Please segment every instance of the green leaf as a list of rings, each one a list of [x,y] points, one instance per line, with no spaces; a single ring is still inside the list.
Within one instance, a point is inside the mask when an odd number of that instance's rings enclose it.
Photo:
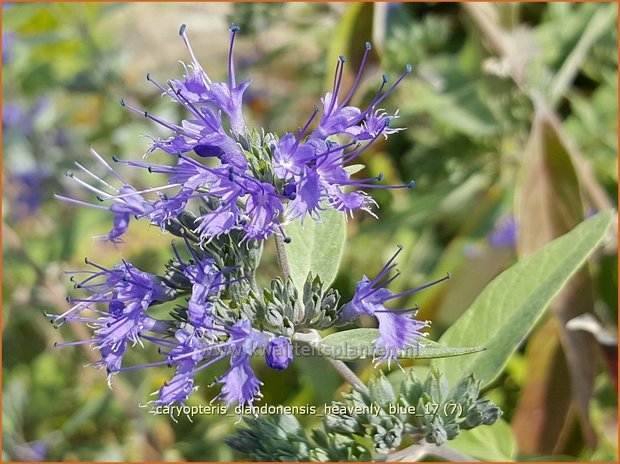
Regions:
[[[460,359],[433,360],[433,366],[445,373],[451,384],[471,372],[486,386],[502,372],[510,356],[529,333],[546,309],[550,302],[602,241],[614,215],[613,211],[604,211],[580,224],[568,233],[550,243],[536,253],[511,267],[491,282],[470,307],[440,338],[439,343],[460,345],[483,344],[487,350],[474,356]]]
[[[483,461],[494,462],[500,462],[513,461],[516,455],[517,449],[517,443],[510,427],[506,422],[501,419],[491,426],[483,426],[467,431],[461,432],[454,440],[450,441],[450,447],[467,455]]]
[[[381,356],[382,351],[374,352],[373,341],[377,339],[379,335],[379,330],[371,328],[359,328],[339,332],[328,336],[321,340],[317,347],[320,354],[335,359],[346,361],[361,359],[375,355]],[[422,359],[457,356],[479,352],[485,349],[481,347],[471,347],[455,348],[442,345],[422,337],[418,341],[418,346],[410,349],[399,355],[399,358],[413,358]]]
[[[286,227],[286,233],[292,239],[291,243],[285,245],[292,280],[299,291],[303,291],[304,284],[310,272],[320,277],[326,289],[336,277],[346,238],[346,231],[345,214],[328,206],[321,214],[321,222],[317,222],[311,219],[307,219],[302,227],[300,220],[295,222]]]

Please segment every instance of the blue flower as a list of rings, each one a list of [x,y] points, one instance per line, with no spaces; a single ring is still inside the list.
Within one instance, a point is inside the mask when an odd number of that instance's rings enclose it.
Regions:
[[[266,364],[271,368],[279,371],[287,368],[293,358],[293,353],[292,346],[288,338],[282,337],[281,336],[273,339],[268,343],[265,350]]]
[[[68,322],[88,323],[94,330],[93,339],[59,344],[60,347],[90,343],[101,352],[102,360],[95,364],[108,370],[108,380],[111,375],[121,370],[122,359],[129,341],[134,345],[141,342],[141,337],[144,332],[165,333],[169,326],[168,321],[158,320],[146,314],[147,309],[154,304],[172,300],[176,297],[175,291],[164,285],[160,277],[139,270],[129,263],[124,262],[111,269],[104,268],[87,260],[87,263],[95,267],[95,271],[79,271],[72,274],[89,274],[79,282],[72,278],[76,288],[84,290],[92,294],[87,298],[68,298],[68,301],[76,305],[61,315],[50,317],[57,328]],[[106,305],[108,310],[104,312],[93,305]],[[85,311],[93,316],[83,316]]]
[[[229,268],[220,270],[213,258],[206,256],[200,257],[190,244],[186,238],[185,243],[193,259],[191,264],[185,263],[179,254],[175,245],[173,244],[174,251],[179,265],[183,273],[192,285],[191,295],[188,302],[188,322],[197,329],[208,329],[214,325],[216,321],[212,313],[212,305],[211,298],[217,297],[225,286],[234,281],[224,281],[224,273],[235,268]]]
[[[517,224],[514,216],[510,216],[503,219],[496,224],[495,228],[488,239],[491,245],[496,248],[515,248],[517,237]]]
[[[235,403],[252,405],[253,401],[260,395],[260,387],[262,383],[255,375],[250,364],[250,358],[256,350],[265,348],[269,342],[271,335],[265,333],[252,328],[251,323],[247,320],[240,320],[230,328],[230,337],[226,347],[230,354],[230,367],[227,372],[222,375],[218,381],[222,384],[222,389],[218,397],[222,397],[228,407]]]
[[[427,335],[421,331],[431,323],[427,321],[419,321],[413,317],[418,307],[403,309],[389,309],[385,307],[385,303],[391,300],[416,293],[431,286],[448,279],[451,275],[425,285],[396,294],[392,293],[386,286],[401,274],[397,271],[391,278],[384,280],[396,266],[394,260],[402,250],[401,246],[372,281],[364,275],[357,285],[353,299],[343,307],[339,315],[339,323],[349,322],[364,314],[376,317],[379,323],[379,336],[374,342],[374,346],[380,360],[396,360],[399,354],[409,348],[416,348],[419,337]]]

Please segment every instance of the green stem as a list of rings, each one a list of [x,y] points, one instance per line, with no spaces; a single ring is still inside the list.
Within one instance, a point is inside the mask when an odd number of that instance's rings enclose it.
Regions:
[[[361,380],[344,362],[327,357],[325,358],[336,370],[354,389],[363,394],[368,395],[370,392],[368,388]]]
[[[354,389],[363,394],[369,395],[369,389],[363,382],[344,362],[328,357],[324,357],[336,370]],[[307,333],[297,333],[293,335],[293,340],[311,345],[315,347],[319,345],[321,338],[320,334],[316,330],[312,330]]]
[[[278,234],[274,234],[275,240],[277,259],[282,272],[283,277],[287,280],[290,278],[290,269],[285,248],[285,244],[282,236]]]

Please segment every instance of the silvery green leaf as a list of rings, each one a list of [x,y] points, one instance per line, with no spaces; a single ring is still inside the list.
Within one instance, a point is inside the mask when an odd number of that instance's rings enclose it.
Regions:
[[[345,214],[325,204],[325,210],[321,212],[321,221],[319,222],[308,219],[302,225],[299,219],[286,227],[286,234],[291,238],[291,242],[285,245],[291,277],[296,287],[301,293],[309,273],[319,276],[325,287],[330,286],[337,274],[345,242],[346,234]]]
[[[370,328],[359,328],[337,332],[322,339],[317,348],[322,355],[335,359],[346,361],[367,358],[378,357],[383,354],[380,349],[376,351],[372,343],[379,337],[379,330]],[[411,358],[422,359],[459,356],[484,351],[484,347],[452,347],[444,346],[420,336],[417,345],[404,351],[398,358]]]

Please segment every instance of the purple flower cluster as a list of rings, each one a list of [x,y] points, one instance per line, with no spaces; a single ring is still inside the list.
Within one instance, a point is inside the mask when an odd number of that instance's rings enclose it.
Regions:
[[[303,221],[308,216],[320,221],[320,210],[330,207],[349,214],[358,209],[370,212],[375,202],[360,188],[413,188],[414,182],[396,186],[374,185],[384,176],[353,180],[347,166],[359,157],[381,136],[385,137],[402,129],[390,127],[390,123],[398,117],[398,112],[390,115],[379,106],[411,70],[410,66],[388,89],[386,75],[370,103],[364,110],[350,104],[359,86],[371,47],[367,42],[360,66],[352,86],[345,95],[342,86],[345,58],[340,56],[336,68],[333,87],[322,99],[322,110],[318,123],[311,129],[319,111],[318,106],[301,130],[278,137],[273,134],[259,135],[259,130],[247,128],[242,110],[243,94],[251,82],[237,83],[233,58],[233,49],[237,27],[230,27],[230,46],[228,58],[228,79],[224,82],[214,82],[199,63],[182,26],[179,32],[192,58],[182,79],[169,80],[164,87],[148,74],[147,80],[157,87],[165,97],[184,108],[188,118],[176,123],[167,121],[121,100],[124,107],[153,121],[171,132],[171,136],[165,139],[154,139],[147,153],[162,151],[174,157],[171,164],[162,164],[113,159],[118,162],[168,176],[166,185],[140,191],[125,183],[100,156],[94,153],[98,160],[121,181],[123,187],[116,189],[82,166],[77,166],[89,176],[114,191],[105,192],[72,175],[78,183],[97,194],[99,200],[114,214],[114,226],[107,238],[116,243],[126,231],[131,217],[146,218],[163,228],[186,209],[191,198],[216,199],[217,207],[199,216],[195,221],[194,232],[205,242],[236,229],[242,230],[246,239],[265,239],[275,233],[285,236],[282,225],[299,218]],[[158,193],[157,199],[146,199],[149,193]],[[61,197],[74,203],[79,201]]]
[[[191,263],[184,263],[175,246],[174,251],[185,279],[191,285],[186,322],[180,328],[169,320],[159,319],[149,314],[153,305],[176,299],[179,291],[163,278],[144,272],[125,262],[109,269],[86,260],[95,270],[71,273],[75,288],[90,293],[88,298],[67,298],[74,305],[62,315],[49,315],[56,327],[69,323],[86,323],[94,329],[93,339],[57,344],[58,347],[89,344],[102,354],[96,366],[107,369],[109,383],[112,376],[118,372],[159,366],[176,366],[175,375],[158,390],[159,398],[152,402],[157,405],[169,405],[173,403],[183,403],[194,389],[194,376],[203,369],[227,357],[230,361],[230,367],[217,381],[223,385],[220,395],[229,406],[234,403],[249,404],[258,396],[261,383],[255,376],[249,359],[258,350],[264,350],[266,365],[277,370],[285,369],[293,358],[290,339],[254,329],[248,320],[240,320],[230,325],[214,314],[212,302],[218,298],[222,289],[234,282],[225,276],[230,269],[219,269],[212,258],[198,256],[187,241],[192,258]],[[165,360],[143,365],[123,366],[123,358],[129,346],[155,344]],[[81,281],[74,277],[78,274],[87,274]]]
[[[383,267],[374,279],[369,279],[365,274],[357,284],[353,299],[343,307],[338,317],[341,323],[349,322],[364,314],[374,316],[379,322],[379,337],[375,340],[374,345],[379,360],[396,361],[399,354],[408,348],[416,348],[417,340],[421,337],[427,335],[421,331],[430,325],[429,321],[421,321],[413,318],[419,307],[415,307],[403,309],[386,309],[385,302],[413,294],[450,278],[449,274],[445,277],[433,282],[395,294],[386,287],[399,276],[400,272],[396,271],[393,276],[386,279],[396,266],[395,259],[403,248],[399,246],[397,251]]]
[[[110,211],[113,215],[113,229],[101,238],[118,243],[133,219],[145,219],[184,238],[191,257],[187,263],[173,245],[175,257],[164,277],[145,273],[126,261],[109,269],[87,261],[93,267],[81,281],[72,276],[75,287],[89,293],[87,298],[71,299],[72,308],[51,320],[57,327],[66,323],[86,323],[94,330],[92,339],[66,343],[58,346],[90,344],[102,354],[96,365],[107,370],[109,381],[116,372],[160,366],[175,367],[174,376],[157,391],[158,398],[150,403],[160,406],[184,402],[195,388],[195,374],[226,358],[231,367],[216,380],[222,385],[219,396],[227,404],[251,404],[260,394],[261,383],[254,373],[249,359],[263,352],[267,366],[278,371],[287,368],[293,357],[291,340],[271,331],[260,330],[238,310],[244,302],[229,306],[231,286],[249,280],[240,257],[243,242],[264,240],[277,233],[287,243],[283,225],[295,220],[320,220],[321,211],[330,207],[350,216],[356,209],[372,213],[373,200],[361,188],[412,188],[413,182],[395,186],[375,184],[384,176],[353,180],[351,165],[377,140],[403,129],[390,127],[398,112],[390,115],[379,106],[411,71],[410,66],[390,87],[386,76],[368,105],[362,109],[351,104],[362,78],[371,47],[367,44],[351,89],[342,89],[345,57],[338,58],[332,87],[301,129],[279,136],[247,127],[242,110],[243,95],[250,82],[237,83],[233,59],[233,47],[238,27],[231,26],[227,81],[213,82],[197,60],[183,25],[179,31],[192,59],[181,79],[169,80],[164,87],[149,75],[146,79],[186,112],[186,118],[177,123],[167,121],[121,100],[123,106],[171,131],[169,138],[153,139],[147,155],[157,151],[172,155],[171,163],[123,160],[113,157],[114,162],[166,176],[165,184],[141,190],[131,185],[94,150],[90,153],[111,178],[110,182],[78,162],[78,171],[67,176],[97,197],[97,204],[57,195],[63,201]],[[383,306],[387,301],[416,292],[426,286],[395,294],[385,287],[397,276],[384,280],[394,268],[397,252],[372,281],[365,276],[358,284],[353,300],[340,309],[339,322],[348,322],[365,313],[378,318],[380,335],[374,345],[381,359],[392,361],[406,348],[414,345],[427,323],[413,319],[413,310],[391,310]],[[143,365],[124,366],[124,356],[129,346],[153,344],[166,359]],[[186,296],[186,304],[170,319],[158,319],[151,307]],[[223,266],[218,243],[222,236],[226,241],[233,230],[239,238],[232,241],[238,256],[231,266]],[[223,307],[235,316],[231,318],[217,311]],[[242,297],[260,299],[259,291]],[[200,203],[200,209],[190,210],[193,203]]]

